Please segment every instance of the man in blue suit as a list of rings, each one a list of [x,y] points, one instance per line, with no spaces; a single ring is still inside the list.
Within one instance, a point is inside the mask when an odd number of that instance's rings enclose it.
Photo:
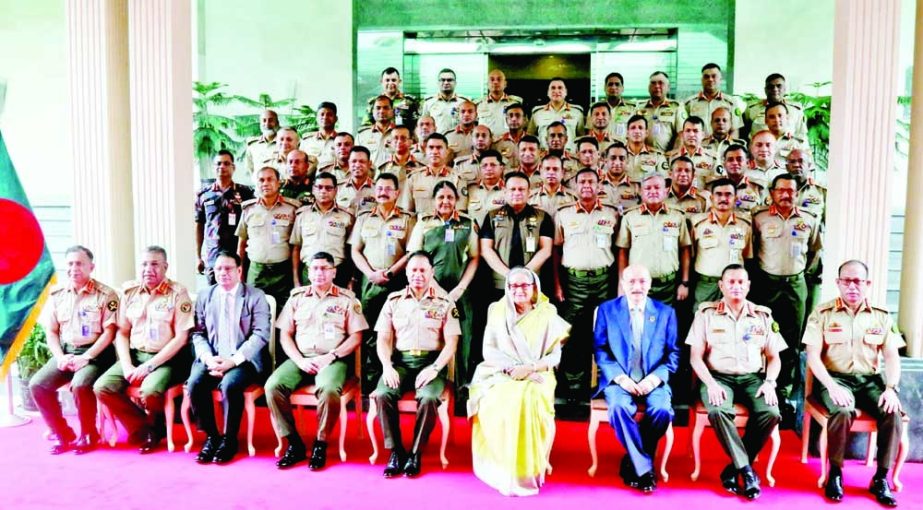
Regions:
[[[680,354],[677,344],[676,313],[670,306],[647,297],[652,284],[649,271],[641,265],[630,265],[623,270],[620,284],[624,296],[604,302],[598,307],[594,331],[595,355],[600,374],[596,395],[603,393],[609,409],[609,420],[619,440],[627,450],[627,456],[623,458],[620,473],[626,485],[637,488],[645,493],[652,493],[656,488],[653,460],[659,440],[663,436],[674,416],[668,379],[678,366]],[[644,419],[638,424],[634,418],[639,401],[645,404]]]
[[[199,463],[227,464],[238,452],[238,434],[244,403],[243,392],[248,386],[257,382],[267,363],[263,356],[270,337],[271,320],[269,305],[262,290],[241,282],[241,261],[237,254],[230,252],[221,252],[215,261],[214,272],[217,283],[199,295],[195,309],[196,324],[192,337],[196,356],[187,385],[193,410],[198,418],[200,428],[207,433],[207,440],[195,460]],[[220,434],[216,426],[211,392],[217,387],[221,392],[224,415],[224,434]]]

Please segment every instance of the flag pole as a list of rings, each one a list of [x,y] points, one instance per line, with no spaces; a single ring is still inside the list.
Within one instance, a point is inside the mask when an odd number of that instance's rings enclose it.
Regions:
[[[13,383],[11,371],[7,371],[5,379],[6,393],[6,405],[3,412],[0,412],[0,428],[9,428],[21,426],[31,422],[31,418],[17,415],[14,408],[13,399]]]

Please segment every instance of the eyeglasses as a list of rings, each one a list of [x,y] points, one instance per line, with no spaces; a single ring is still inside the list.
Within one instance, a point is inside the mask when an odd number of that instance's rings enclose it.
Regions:
[[[320,185],[316,184],[312,187],[317,190],[326,191],[331,191],[335,189],[336,189],[336,187],[332,185]]]
[[[531,283],[523,283],[521,284],[509,284],[508,287],[512,290],[526,290],[530,289],[535,285]]]
[[[850,286],[860,287],[868,281],[866,280],[855,278],[837,278],[837,282],[847,288]]]

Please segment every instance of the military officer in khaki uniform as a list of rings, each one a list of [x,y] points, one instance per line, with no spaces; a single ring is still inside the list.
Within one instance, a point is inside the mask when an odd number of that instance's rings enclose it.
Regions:
[[[770,185],[776,176],[786,173],[784,166],[780,165],[775,157],[776,151],[776,138],[770,131],[766,130],[753,134],[750,144],[750,153],[752,157],[750,167],[744,172],[748,179],[769,189]]]
[[[785,166],[788,155],[792,150],[799,149],[805,152],[810,152],[810,146],[805,139],[793,135],[790,131],[786,131],[789,106],[784,103],[771,103],[766,107],[765,120],[768,129],[776,138],[774,157],[778,166]]]
[[[299,148],[317,161],[318,166],[325,165],[335,159],[334,146],[334,140],[337,133],[336,129],[337,117],[337,107],[335,103],[325,101],[319,104],[317,109],[316,118],[319,129],[317,131],[309,132],[302,137]]]
[[[714,111],[718,108],[726,108],[732,115],[731,135],[737,138],[739,130],[743,127],[742,117],[743,113],[743,105],[738,99],[721,91],[722,73],[721,67],[714,63],[709,63],[703,66],[701,73],[702,90],[685,100],[683,104],[688,116],[696,116],[702,119],[710,119]],[[705,126],[707,136],[711,133],[709,126]]]
[[[443,133],[455,128],[459,121],[459,111],[461,104],[469,99],[455,94],[456,82],[456,74],[452,69],[444,68],[438,73],[439,91],[437,95],[427,97],[423,102],[421,117],[430,117],[434,120],[436,132]]]
[[[582,167],[578,159],[566,149],[570,145],[565,125],[561,122],[555,121],[546,127],[546,136],[545,140],[547,148],[546,154],[552,154],[561,157],[562,162],[564,169],[564,182],[566,183],[571,180]]]
[[[604,171],[601,178],[599,197],[602,202],[617,208],[620,215],[629,209],[640,204],[641,202],[638,184],[631,181],[627,172],[628,149],[622,142],[614,141],[603,154],[603,165]]]
[[[443,180],[451,182],[460,190],[464,189],[465,193],[459,197],[457,208],[463,211],[467,209],[467,191],[468,179],[456,174],[446,164],[447,160],[448,146],[445,136],[434,132],[425,142],[428,160],[428,166],[410,175],[400,197],[399,203],[404,210],[421,215],[433,213],[433,189],[436,183]]]
[[[453,173],[470,183],[478,181],[480,174],[480,160],[483,153],[491,149],[492,139],[492,135],[489,128],[479,125],[474,127],[470,135],[471,144],[468,155],[456,158],[453,165]]]
[[[644,117],[647,121],[648,130],[646,143],[661,152],[667,152],[673,149],[676,136],[682,129],[683,123],[687,116],[686,109],[678,102],[668,99],[670,84],[667,74],[661,71],[651,74],[648,88],[650,96],[649,100],[638,104],[636,114]]]
[[[411,148],[411,154],[417,161],[425,164],[426,160],[425,147],[425,140],[432,134],[437,132],[435,121],[431,116],[426,115],[420,118],[415,131],[415,135],[416,142]]]
[[[660,173],[665,176],[668,172],[667,162],[664,154],[646,143],[649,123],[647,119],[640,115],[633,115],[628,122],[628,142],[626,146],[628,151],[628,161],[627,172],[632,182],[640,183],[643,178],[654,173]]]
[[[524,135],[518,144],[519,168],[513,168],[507,165],[507,173],[517,171],[523,173],[528,177],[531,189],[537,189],[543,184],[540,166],[541,152],[540,143],[537,137],[530,135]],[[561,161],[563,166],[563,155],[557,155]]]
[[[154,451],[165,433],[165,425],[163,416],[166,389],[186,379],[189,373],[190,360],[182,353],[194,324],[194,314],[191,301],[185,287],[166,278],[167,258],[165,250],[158,246],[149,246],[142,255],[140,281],[130,281],[124,285],[118,319],[118,331],[115,342],[119,360],[96,381],[94,388],[97,397],[126,428],[131,442],[140,442],[140,453],[145,454]],[[125,391],[129,385],[139,385],[143,409],[134,404]]]
[[[671,183],[665,199],[665,205],[680,211],[689,218],[696,214],[704,212],[708,207],[708,201],[707,192],[703,192],[697,187],[693,185],[693,160],[683,154],[671,160]]]
[[[691,241],[686,220],[682,212],[669,207],[663,202],[666,194],[664,177],[658,173],[645,178],[641,184],[642,205],[626,212],[621,221],[616,243],[619,248],[619,273],[630,264],[640,264],[648,268],[652,277],[651,298],[672,305],[677,301],[683,301],[688,297],[691,255]]]
[[[402,284],[401,273],[407,261],[406,247],[415,223],[415,216],[396,206],[400,190],[397,177],[392,174],[384,173],[376,177],[375,186],[377,207],[359,214],[350,239],[352,261],[358,272],[355,288],[359,289],[359,297],[370,323],[375,321],[388,294],[400,288]],[[370,392],[380,373],[380,366],[377,361],[374,335],[368,335],[365,340],[364,356],[363,393]]]
[[[408,175],[426,166],[423,161],[418,161],[411,151],[413,143],[410,129],[406,126],[397,126],[391,130],[389,137],[389,142],[391,149],[390,157],[384,162],[378,165],[374,177],[383,173],[390,173],[396,175],[402,186],[405,182]]]
[[[745,111],[743,119],[750,137],[755,133],[767,128],[765,120],[765,109],[771,103],[784,103],[788,108],[789,113],[785,130],[802,139],[807,139],[808,133],[802,106],[785,99],[786,89],[785,77],[777,73],[773,73],[766,77],[764,90],[766,94],[766,99],[757,101],[750,104]]]
[[[419,113],[420,105],[418,98],[408,94],[404,94],[401,90],[402,81],[398,69],[391,67],[387,67],[382,71],[380,79],[381,89],[380,95],[385,95],[392,100],[395,125],[406,126],[413,133]],[[373,109],[377,96],[369,98],[366,116],[362,125],[370,125],[374,123]]]
[[[823,236],[825,229],[826,196],[827,192],[826,188],[817,183],[813,176],[813,166],[808,153],[798,149],[794,149],[788,154],[786,169],[795,179],[798,187],[798,193],[795,200],[795,204],[802,209],[812,213],[819,219],[821,234]],[[814,310],[819,302],[822,284],[823,265],[822,260],[813,268],[806,270],[805,277],[808,289],[808,295],[805,308],[807,314]]]
[[[690,159],[693,163],[694,168],[693,185],[700,190],[707,189],[707,185],[710,181],[723,176],[716,155],[703,148],[704,123],[702,119],[696,116],[691,116],[684,121],[681,136],[681,146],[676,150],[666,155],[666,159],[671,162],[677,157],[684,156]]]
[[[701,303],[721,300],[721,294],[718,283],[725,267],[730,264],[743,265],[751,260],[753,255],[751,222],[749,216],[735,213],[734,208],[736,193],[734,183],[727,179],[719,179],[712,182],[710,195],[711,207],[709,211],[691,216],[691,234],[695,256],[694,268],[696,275],[693,309],[698,309]]]
[[[336,183],[338,188],[336,197],[337,205],[343,209],[347,210],[354,216],[361,211],[370,209],[375,206],[374,182],[371,174],[372,160],[371,152],[363,146],[357,145],[351,149],[348,161],[350,172],[348,180]]]
[[[582,107],[567,102],[567,89],[564,80],[556,77],[549,80],[548,93],[549,102],[544,105],[535,107],[532,111],[530,120],[527,130],[529,134],[541,137],[552,123],[559,122],[566,127],[567,140],[574,141],[578,136],[583,134],[585,121]],[[572,150],[574,146],[568,145],[565,149]],[[542,148],[551,148],[547,143]]]
[[[298,149],[299,141],[299,134],[294,128],[284,127],[278,130],[275,141],[276,143],[276,149],[271,153],[261,162],[257,171],[264,167],[271,167],[275,169],[279,172],[281,178],[287,177],[288,169],[287,165],[289,153]],[[307,173],[312,174],[317,167],[317,159],[308,156],[312,169]],[[257,182],[256,175],[251,175],[255,183]]]
[[[477,116],[479,124],[487,126],[496,137],[501,136],[507,132],[507,126],[505,121],[506,115],[505,109],[511,105],[523,103],[521,97],[506,94],[505,90],[507,85],[505,74],[499,69],[493,69],[488,75],[488,94],[476,102],[477,108]]]
[[[719,442],[732,461],[720,474],[724,488],[752,500],[761,496],[760,480],[752,468],[752,463],[763,447],[780,420],[777,395],[775,390],[781,364],[779,353],[788,348],[778,333],[779,328],[768,308],[754,304],[746,299],[751,284],[746,270],[739,265],[729,265],[723,270],[719,286],[723,297],[720,301],[704,303],[699,307],[686,342],[691,348],[690,363],[701,384],[701,399],[708,412],[708,418],[717,435]],[[748,423],[743,437],[739,436],[734,422],[736,414],[734,404],[745,405],[749,413]]]
[[[480,225],[489,211],[503,206],[505,202],[505,192],[502,178],[504,171],[503,159],[497,151],[490,149],[480,153],[480,178],[475,182],[470,183],[467,190],[468,204],[468,214],[476,224]]]
[[[47,426],[57,439],[50,451],[54,456],[72,450],[82,455],[95,449],[100,438],[96,426],[97,401],[93,391],[93,384],[99,376],[113,361],[111,345],[117,328],[118,295],[114,290],[90,277],[94,267],[93,252],[82,246],[77,245],[66,249],[65,256],[67,281],[52,290],[42,318],[48,347],[52,354],[51,359],[29,380],[29,389]],[[76,435],[63,416],[57,390],[68,383],[73,394],[80,423],[80,435]]]
[[[416,477],[422,469],[422,451],[434,427],[441,394],[446,382],[446,367],[454,356],[461,331],[458,320],[458,311],[446,292],[433,282],[433,263],[427,252],[414,252],[407,263],[407,287],[388,296],[374,329],[379,334],[377,353],[384,370],[372,397],[378,408],[385,446],[392,451],[384,472],[384,477],[393,477],[402,473],[408,477]],[[400,421],[397,403],[403,393],[415,389],[417,409],[413,440],[408,452],[401,439]]]
[[[709,152],[717,158],[723,157],[725,150],[732,145],[740,145],[746,147],[748,144],[743,139],[732,136],[731,131],[732,124],[730,109],[723,107],[718,107],[713,110],[710,120],[711,134],[703,139],[702,144],[705,150]]]
[[[805,314],[807,287],[804,274],[807,268],[814,268],[820,259],[822,244],[819,221],[816,216],[796,206],[794,202],[798,187],[793,177],[786,173],[775,178],[770,189],[773,205],[753,212],[754,251],[760,270],[760,292],[753,298],[769,307],[779,322],[781,334],[791,349],[782,358],[782,368],[779,384],[779,395],[786,400],[790,398],[793,386],[802,384],[798,368],[798,353]],[[783,411],[786,420],[794,419],[794,404],[785,401]]]
[[[604,101],[595,103],[591,105],[588,118],[588,128],[585,134],[594,138],[598,144],[598,152],[603,153],[608,146],[616,139],[612,133],[611,125],[611,110],[608,104]]]
[[[560,156],[549,154],[542,158],[541,165],[542,185],[530,194],[529,204],[542,210],[554,217],[561,207],[577,202],[577,196],[563,185],[563,166]]]
[[[350,358],[362,340],[362,332],[369,328],[359,302],[352,292],[333,284],[337,269],[333,255],[324,251],[318,251],[311,256],[308,265],[311,285],[295,288],[276,322],[280,335],[280,345],[288,357],[269,377],[265,385],[266,399],[277,435],[287,439],[288,447],[276,465],[281,469],[290,467],[307,458],[304,444],[296,429],[290,398],[292,392],[307,384],[314,384],[317,401],[317,434],[313,444],[309,467],[313,470],[322,469],[326,462],[326,451],[328,438],[337,422],[340,410],[340,399],[346,379],[352,365]]]
[[[338,193],[335,177],[331,174],[322,171],[315,179],[314,188],[316,199],[313,204],[304,206],[298,209],[289,240],[292,252],[291,269],[295,288],[310,283],[309,265],[317,252],[329,253],[333,259],[334,266],[338,268],[338,281],[345,285],[350,279],[349,264],[344,265],[348,252],[347,246],[354,221],[354,217],[348,210],[338,206],[336,197]]]
[[[342,182],[348,179],[349,173],[349,165],[348,160],[351,150],[355,145],[355,139],[349,132],[338,132],[334,140],[334,151],[335,159],[327,164],[318,167],[318,172],[327,172],[332,174],[337,178],[337,182]]]
[[[478,122],[477,111],[476,105],[471,100],[465,100],[461,102],[459,109],[459,122],[454,128],[445,132],[450,155],[448,159],[450,162],[456,158],[468,156],[472,153],[473,142],[472,137],[473,131]]]
[[[736,190],[735,210],[749,215],[755,209],[769,204],[770,200],[767,186],[752,181],[744,174],[749,165],[747,149],[743,146],[733,144],[724,152],[724,172],[727,178],[734,184]]]
[[[288,176],[282,180],[279,193],[284,197],[292,199],[304,204],[308,204],[314,201],[311,185],[311,180],[314,176],[317,167],[312,165],[308,155],[304,151],[296,149],[289,152],[287,158],[286,172],[282,172]]]
[[[584,168],[590,168],[596,171],[600,170],[599,144],[595,137],[589,136],[585,136],[578,139],[576,143],[577,149],[577,157],[579,166],[578,170]],[[573,174],[570,179],[575,179],[576,174]]]
[[[372,160],[376,165],[382,163],[388,159],[390,152],[387,146],[387,138],[389,133],[396,125],[393,119],[394,113],[392,99],[386,95],[382,95],[377,97],[373,106],[373,115],[375,120],[374,124],[362,128],[358,131],[356,139],[356,145],[363,146],[369,150],[372,156]]]
[[[261,168],[262,162],[266,161],[276,150],[276,143],[275,139],[279,126],[279,121],[277,113],[272,110],[264,110],[260,116],[260,122],[261,136],[249,138],[246,143],[245,162],[246,175],[252,179],[255,172]]]
[[[506,106],[504,110],[505,114],[505,132],[498,133],[491,130],[497,140],[494,143],[493,148],[500,152],[506,163],[506,167],[510,169],[515,169],[519,168],[518,146],[523,137],[527,135],[525,128],[526,123],[525,112],[521,103],[517,102]]]
[[[902,417],[903,411],[899,396],[901,362],[898,350],[906,345],[886,308],[871,306],[866,296],[870,284],[867,265],[857,260],[850,260],[841,265],[838,272],[837,285],[840,297],[821,305],[810,315],[803,339],[809,367],[814,375],[813,396],[828,410],[827,445],[830,465],[825,492],[828,499],[839,501],[843,498],[842,467],[850,429],[858,410],[875,418],[877,423],[877,468],[869,489],[880,504],[892,507],[898,505],[888,483],[888,472],[895,459],[903,428]]]
[[[593,312],[602,301],[611,298],[616,280],[612,278],[615,259],[614,241],[618,231],[619,215],[616,208],[602,203],[598,198],[599,178],[595,169],[585,168],[576,173],[575,184],[579,199],[575,204],[560,207],[555,218],[554,287],[555,297],[563,306],[561,317],[573,326],[571,340],[563,348],[559,373],[559,394],[573,403],[587,403],[590,397],[590,365],[593,349]]]
[[[636,107],[634,103],[627,102],[622,96],[624,91],[624,80],[622,74],[615,72],[610,72],[605,79],[605,85],[606,97],[599,100],[604,100],[610,108],[610,120],[609,127],[611,136],[616,140],[626,143],[627,131],[627,123],[631,116],[635,113]]]
[[[283,305],[293,286],[290,237],[295,220],[296,211],[300,206],[299,202],[286,198],[279,194],[279,174],[273,167],[265,167],[256,174],[260,198],[256,198],[242,203],[242,217],[236,232],[239,239],[237,251],[238,255],[244,263],[242,275],[246,282],[273,296],[279,305]]]

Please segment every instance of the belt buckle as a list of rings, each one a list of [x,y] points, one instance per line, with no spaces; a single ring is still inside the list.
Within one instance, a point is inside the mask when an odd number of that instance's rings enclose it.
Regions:
[[[407,351],[407,353],[412,356],[422,356],[424,353],[424,351],[420,350],[411,350]]]

